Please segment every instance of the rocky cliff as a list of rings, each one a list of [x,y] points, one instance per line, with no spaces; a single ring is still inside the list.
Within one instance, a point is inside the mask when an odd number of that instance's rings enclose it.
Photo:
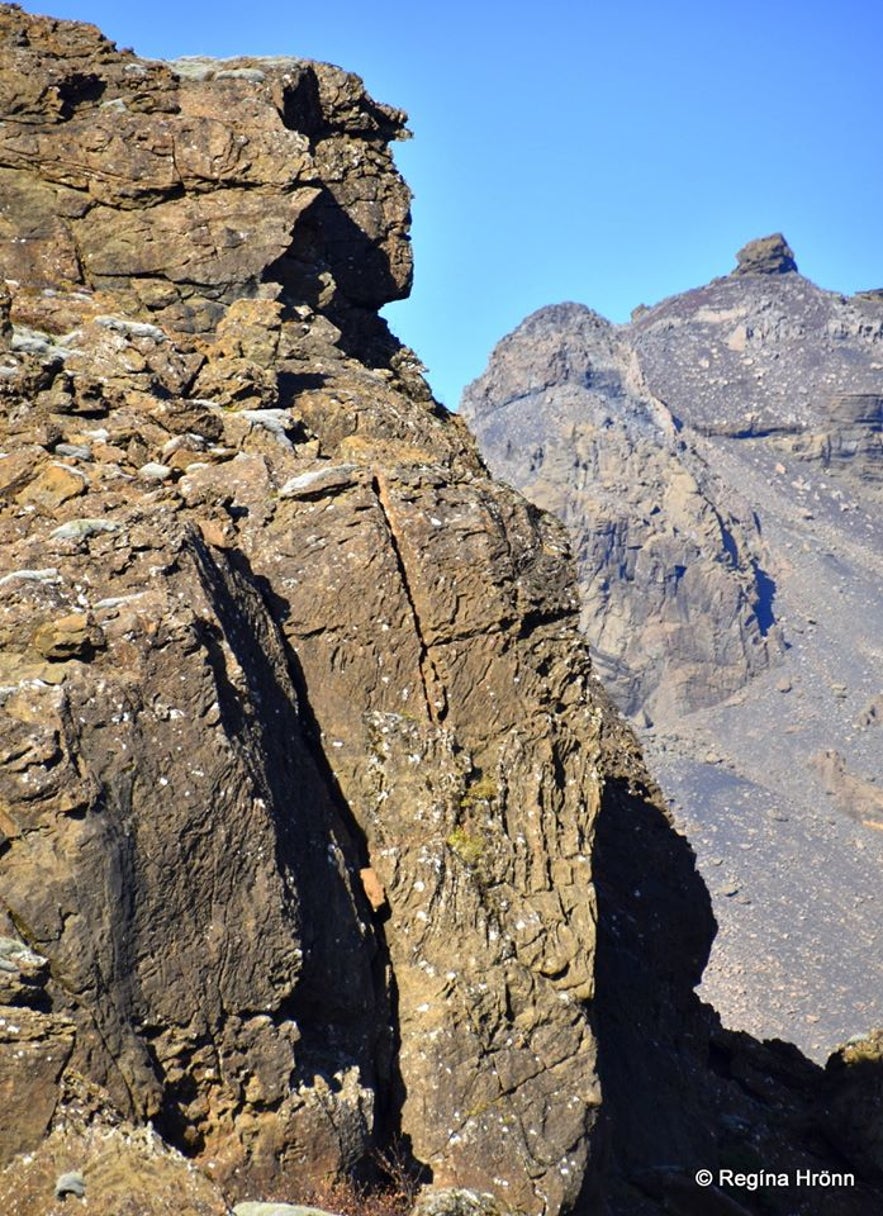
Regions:
[[[555,511],[572,529],[584,594],[582,617],[600,671],[624,710],[647,721],[720,701],[768,663],[778,644],[765,594],[764,545],[748,506],[737,515],[714,484],[714,473],[681,438],[682,423],[645,386],[641,366],[618,328],[583,306],[567,304],[540,310],[499,345],[484,376],[468,390],[462,406],[492,466],[538,502]]]
[[[113,48],[94,28],[30,16],[0,5],[0,190],[5,288],[1,303],[0,894],[5,925],[0,947],[0,1203],[13,1216],[62,1212],[80,1194],[98,1216],[225,1213],[234,1200],[297,1199],[339,1177],[379,1183],[377,1152],[441,1194],[439,1211],[538,1213],[695,1211],[693,1168],[725,1156],[740,1118],[770,1163],[857,1164],[859,1187],[838,1190],[827,1210],[856,1216],[876,1210],[877,1141],[853,1131],[834,1146],[817,1067],[726,1034],[693,995],[714,933],[707,894],[635,747],[591,672],[563,527],[487,474],[463,425],[433,402],[413,355],[388,334],[375,309],[408,288],[408,194],[389,157],[404,116],[370,100],[356,76],[292,59],[154,64]],[[707,1212],[748,1211],[714,1187],[701,1197]],[[845,1059],[836,1096],[857,1076]],[[452,1185],[486,1196],[446,1198]]]
[[[873,292],[848,299],[821,289],[799,274],[793,252],[779,234],[746,244],[732,274],[652,307],[636,309],[630,325],[614,326],[581,304],[543,308],[498,345],[485,374],[465,393],[463,409],[493,470],[568,523],[579,564],[583,625],[599,669],[621,707],[643,728],[654,771],[680,808],[713,893],[722,930],[704,990],[733,1022],[793,1039],[822,1058],[832,1043],[882,1019],[878,977],[883,960],[873,910],[883,856],[879,784],[883,776],[874,724],[883,676],[879,647],[883,558],[879,531],[883,310]]]

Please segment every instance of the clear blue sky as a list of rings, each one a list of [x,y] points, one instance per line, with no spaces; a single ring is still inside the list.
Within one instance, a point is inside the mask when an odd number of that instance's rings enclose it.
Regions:
[[[119,0],[25,0],[25,7],[94,22],[113,40],[145,56],[286,54],[332,61],[362,76],[374,97],[408,110],[415,139],[397,147],[396,158],[414,192],[415,284],[411,299],[386,310],[392,327],[426,362],[437,397],[455,407],[463,385],[482,371],[492,345],[534,308],[568,299],[584,302],[615,321],[627,320],[630,310],[729,272],[744,241],[781,229],[793,247],[801,271],[820,285],[846,293],[883,285],[883,160],[880,93],[883,22],[882,0],[580,0],[422,3],[418,0],[299,2],[176,0],[121,4]]]

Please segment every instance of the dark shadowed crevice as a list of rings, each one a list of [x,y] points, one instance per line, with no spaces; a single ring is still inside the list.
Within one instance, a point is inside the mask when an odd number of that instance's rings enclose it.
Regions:
[[[622,776],[607,779],[596,826],[593,866],[598,904],[596,995],[591,1011],[599,1045],[599,1074],[603,1093],[598,1171],[604,1179],[590,1173],[579,1214],[589,1216],[597,1211],[587,1196],[600,1186],[611,1214],[637,1216],[661,1210],[641,1191],[640,1180],[648,1171],[675,1166],[682,1171],[697,1168],[708,1158],[713,1141],[699,1096],[693,1093],[688,1068],[701,1066],[705,1031],[702,1007],[691,989],[700,980],[716,929],[707,888],[696,871],[694,855],[686,839],[676,833],[650,792]]]
[[[756,617],[761,634],[766,637],[776,622],[774,603],[776,592],[776,583],[759,564],[755,563],[754,570],[756,593],[756,598],[754,607]]]
[[[60,81],[56,86],[57,95],[61,104],[61,118],[66,121],[74,116],[78,108],[84,105],[93,105],[99,101],[107,89],[107,82],[94,73],[72,73]]]
[[[344,1062],[358,1061],[363,1082],[375,1091],[374,1147],[401,1145],[401,1113],[406,1092],[398,1064],[400,1041],[397,989],[381,915],[372,912],[360,887],[359,870],[369,864],[367,841],[344,796],[326,756],[302,669],[281,628],[289,607],[252,568],[244,554],[232,551],[220,564],[206,547],[196,542],[198,565],[224,635],[248,681],[248,697],[243,697],[228,680],[220,639],[203,638],[218,688],[222,714],[232,737],[250,736],[249,750],[265,758],[254,780],[265,787],[277,821],[277,863],[282,873],[290,873],[301,900],[299,931],[304,944],[304,965],[294,990],[274,1016],[295,1021],[299,1028],[301,1065],[296,1080],[310,1084],[316,1071],[331,1079]],[[372,927],[367,941],[357,921],[353,900],[327,856],[336,847],[343,849],[350,887],[359,906],[358,919]],[[352,969],[369,965],[371,992],[340,983],[347,964],[343,950],[352,953]],[[272,625],[272,637],[261,637],[254,628],[257,612]],[[416,1170],[426,1172],[420,1162],[408,1163]],[[371,1173],[370,1153],[364,1171]]]
[[[311,151],[317,141],[328,129],[328,124],[323,112],[317,79],[314,71],[305,65],[296,74],[292,83],[285,88],[281,113],[282,121],[287,128],[301,133],[309,139]]]
[[[693,989],[701,978],[716,930],[709,896],[688,841],[670,824],[659,795],[639,773],[625,733],[608,719],[604,746],[609,770],[597,819],[593,861],[598,908],[595,999],[590,1010],[599,1045],[598,1070],[602,1088],[602,1109],[592,1163],[574,1213],[583,1216],[868,1216],[882,1210],[879,1189],[883,1172],[874,1142],[883,1088],[880,1041],[861,1042],[853,1050],[862,1067],[850,1066],[847,1046],[822,1070],[791,1044],[778,1041],[759,1042],[746,1033],[724,1029],[713,1009],[699,1001]],[[721,1170],[745,1174],[758,1171],[795,1176],[798,1170],[854,1173],[854,1184],[840,1190],[731,1185]],[[700,1188],[694,1176],[699,1169],[711,1170],[714,1183]]]
[[[368,236],[354,221],[327,186],[320,184],[318,195],[299,217],[289,249],[263,270],[262,281],[282,284],[284,297],[297,302],[313,303],[324,286],[321,277],[324,271],[330,273],[339,291],[343,293],[348,304],[373,309],[406,296],[410,292],[411,280],[401,286],[396,280],[390,267],[388,250]]]
[[[289,309],[305,304],[328,319],[341,331],[337,344],[342,352],[372,367],[389,368],[404,349],[377,310],[386,304],[406,297],[410,292],[412,280],[410,274],[404,284],[397,281],[386,245],[372,240],[347,213],[329,189],[322,184],[319,194],[298,218],[287,250],[262,271],[261,282],[281,285],[281,302]],[[408,240],[404,229],[399,237],[404,245]]]

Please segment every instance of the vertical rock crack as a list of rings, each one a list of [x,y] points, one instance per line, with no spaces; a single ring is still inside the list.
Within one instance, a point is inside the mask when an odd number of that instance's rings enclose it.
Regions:
[[[394,522],[394,510],[390,497],[388,480],[381,474],[376,472],[372,480],[372,488],[382,513],[402,585],[409,608],[418,645],[418,665],[422,690],[429,721],[436,725],[444,715],[444,704],[442,696],[434,697],[435,690],[442,691],[424,634],[421,620],[410,581],[399,535]]]

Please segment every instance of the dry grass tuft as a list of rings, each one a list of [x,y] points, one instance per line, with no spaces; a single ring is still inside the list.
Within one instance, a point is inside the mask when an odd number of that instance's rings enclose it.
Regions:
[[[397,1141],[388,1148],[374,1151],[371,1158],[372,1172],[375,1176],[375,1182],[363,1182],[354,1178],[336,1179],[313,1184],[302,1198],[302,1202],[339,1216],[409,1216],[422,1185],[417,1172],[406,1151]]]

